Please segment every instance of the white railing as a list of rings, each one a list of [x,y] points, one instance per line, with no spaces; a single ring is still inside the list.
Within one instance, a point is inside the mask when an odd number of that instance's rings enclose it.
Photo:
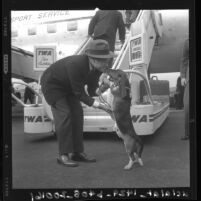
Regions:
[[[149,83],[147,79],[143,74],[138,71],[134,70],[124,70],[124,72],[128,73],[132,73],[137,75],[141,77],[144,81],[148,97],[149,97],[149,100],[152,105],[154,104],[154,102],[152,98],[151,88],[150,87]]]
[[[126,53],[126,51],[128,47],[130,37],[130,33],[129,33],[120,51],[118,54],[118,55],[113,65],[112,69],[117,69],[119,65],[124,57]]]
[[[15,95],[12,93],[12,97],[24,107],[28,107],[35,106],[35,107],[39,105],[38,103],[30,104],[26,104],[22,101]],[[30,90],[34,92],[34,94],[41,98],[42,100],[42,96],[36,91],[31,87],[30,88],[29,84],[15,81],[14,81],[11,83],[15,84],[19,84],[24,85],[30,89]]]
[[[129,30],[129,32],[125,41],[115,61],[112,68],[114,69],[118,69],[122,62],[128,50],[129,46],[130,39],[131,35],[131,30]],[[137,18],[136,16],[136,20],[133,23],[142,19],[144,12],[144,10],[140,10],[140,13],[139,11]]]

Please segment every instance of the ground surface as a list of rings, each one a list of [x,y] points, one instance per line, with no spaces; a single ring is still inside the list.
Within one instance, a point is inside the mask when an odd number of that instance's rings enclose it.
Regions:
[[[146,136],[142,138],[144,142],[144,149],[142,157],[144,164],[143,168],[136,164],[132,170],[128,171],[122,169],[128,163],[128,158],[124,148],[123,142],[115,134],[103,133],[84,133],[85,152],[97,159],[97,162],[92,164],[80,163],[78,167],[74,168],[64,167],[56,163],[57,151],[57,145],[56,138],[51,135],[44,135],[30,136],[23,133],[23,117],[12,117],[12,168],[13,188],[32,188],[30,189],[39,188],[131,188],[172,187],[190,187],[190,166],[189,141],[183,141],[179,139],[184,131],[183,115],[183,111],[172,110],[162,127],[152,136]]]

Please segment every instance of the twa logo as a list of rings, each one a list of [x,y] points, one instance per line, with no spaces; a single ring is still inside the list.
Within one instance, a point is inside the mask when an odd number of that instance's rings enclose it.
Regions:
[[[135,123],[147,122],[148,120],[148,116],[146,115],[133,115],[132,117],[132,121]]]
[[[43,122],[43,120],[42,116],[24,116],[24,120],[25,122],[29,122],[34,123],[32,122],[36,123],[39,122]],[[44,116],[44,122],[50,122],[51,121],[48,117]]]
[[[52,53],[52,51],[48,50],[49,51],[44,50],[40,50],[38,54],[44,56],[50,56]]]

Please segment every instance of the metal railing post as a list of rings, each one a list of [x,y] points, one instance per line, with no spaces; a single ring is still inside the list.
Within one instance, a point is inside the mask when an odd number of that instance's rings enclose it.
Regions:
[[[82,52],[92,38],[90,37],[86,39],[83,43],[74,53],[74,55],[79,55],[80,53],[81,52]]]
[[[18,98],[12,93],[12,97],[24,107],[36,106],[40,105],[38,103],[32,104],[23,104],[25,103]],[[15,81],[11,83],[14,83],[24,85],[26,86],[31,90],[39,97],[42,99],[42,96],[36,91],[26,83],[23,83]]]
[[[127,73],[131,73],[135,74],[139,76],[144,80],[147,93],[147,94],[152,105],[154,104],[154,102],[152,98],[151,89],[147,79],[143,74],[135,70],[122,70]]]

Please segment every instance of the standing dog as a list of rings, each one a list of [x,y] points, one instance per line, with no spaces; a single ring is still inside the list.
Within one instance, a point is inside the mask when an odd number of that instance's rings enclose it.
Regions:
[[[116,132],[119,137],[123,139],[126,151],[128,153],[129,159],[129,163],[123,168],[127,170],[128,170],[132,168],[133,164],[137,162],[138,163],[142,166],[143,166],[143,162],[142,161],[141,156],[143,149],[143,143],[139,136],[137,135],[133,126],[132,119],[130,113],[131,102],[130,93],[130,86],[128,78],[126,73],[121,70],[118,70],[108,69],[105,75],[109,75],[109,80],[105,77],[107,76],[102,76],[102,80],[100,80],[100,85],[98,89],[97,90],[97,94],[99,95],[107,89],[110,88],[110,91],[113,96],[112,107],[112,111],[110,114],[113,120],[116,122],[115,127]]]

